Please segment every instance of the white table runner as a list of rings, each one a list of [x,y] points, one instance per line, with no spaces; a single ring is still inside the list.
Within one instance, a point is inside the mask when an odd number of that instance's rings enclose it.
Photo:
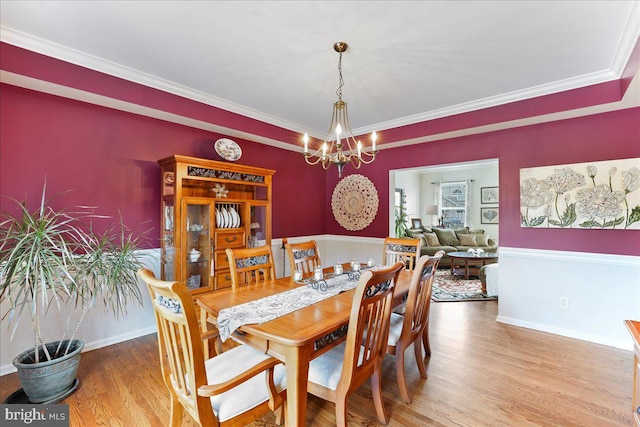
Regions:
[[[357,286],[358,278],[350,279],[348,274],[339,275],[324,280],[327,286],[325,290],[314,289],[311,284],[242,304],[221,310],[218,315],[217,324],[222,341],[226,341],[236,329],[247,324],[261,324],[336,295],[342,292],[353,289]],[[307,279],[305,283],[313,283],[313,279]]]

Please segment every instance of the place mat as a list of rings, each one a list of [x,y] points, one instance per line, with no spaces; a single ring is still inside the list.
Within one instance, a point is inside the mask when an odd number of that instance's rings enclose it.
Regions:
[[[259,324],[267,322],[336,295],[342,292],[353,289],[357,286],[360,274],[345,274],[339,275],[327,275],[323,281],[316,282],[312,279],[306,279],[301,283],[309,283],[300,287],[239,305],[223,309],[219,313],[217,319],[217,325],[222,341],[226,341],[236,329],[247,324]]]

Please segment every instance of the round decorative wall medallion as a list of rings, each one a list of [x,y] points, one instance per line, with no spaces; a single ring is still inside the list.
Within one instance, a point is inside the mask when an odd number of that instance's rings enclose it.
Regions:
[[[334,189],[331,202],[334,216],[338,223],[347,230],[354,231],[361,230],[370,224],[376,216],[379,203],[378,194],[374,185],[367,177],[357,174],[352,174],[341,180]]]

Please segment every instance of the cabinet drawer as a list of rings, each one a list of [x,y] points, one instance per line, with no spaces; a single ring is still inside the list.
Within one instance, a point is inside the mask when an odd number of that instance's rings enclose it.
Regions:
[[[222,271],[218,273],[216,273],[215,278],[215,289],[218,290],[226,288],[230,288],[232,285],[231,277],[229,269],[225,271]]]
[[[226,252],[222,251],[216,251],[215,254],[215,269],[216,271],[221,270],[229,270],[228,258],[227,257]]]
[[[244,231],[236,231],[232,232],[215,232],[215,249],[217,250],[229,248],[239,248],[245,246],[244,238],[245,234]]]

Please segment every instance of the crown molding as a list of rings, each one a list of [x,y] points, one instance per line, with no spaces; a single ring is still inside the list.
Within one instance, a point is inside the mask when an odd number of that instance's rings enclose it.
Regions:
[[[90,54],[6,27],[0,25],[0,41],[96,71],[189,99],[296,132],[304,128],[302,125],[285,120],[190,88],[98,57]],[[628,21],[611,69],[560,81],[456,105],[449,107],[353,129],[353,134],[366,134],[371,132],[400,127],[422,122],[497,106],[605,82],[619,78],[631,54],[640,34],[640,2],[634,2],[632,13]]]
[[[250,118],[271,124],[285,129],[297,131],[302,126],[241,105],[222,98],[216,97],[135,69],[59,44],[0,25],[0,41],[66,62],[142,85],[228,111]]]

